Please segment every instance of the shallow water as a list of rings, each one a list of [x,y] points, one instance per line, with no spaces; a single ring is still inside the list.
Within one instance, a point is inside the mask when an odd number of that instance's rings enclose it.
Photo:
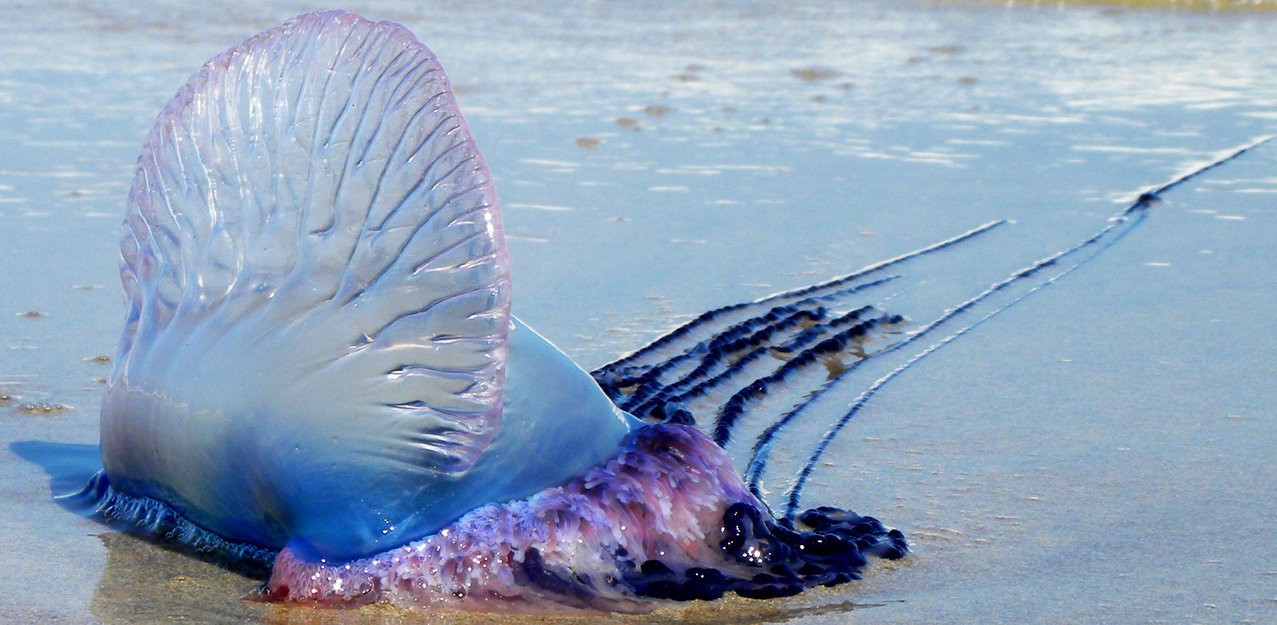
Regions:
[[[438,54],[458,88],[461,105],[498,181],[515,272],[516,312],[589,368],[632,350],[701,310],[833,276],[1002,218],[1014,222],[943,258],[910,269],[891,307],[922,322],[1018,268],[1085,238],[1142,191],[1221,151],[1277,131],[1277,16],[1269,12],[1068,4],[901,3],[884,0],[828,8],[823,3],[563,5],[529,2],[474,11],[465,3],[352,3],[347,9],[406,24]],[[898,563],[875,562],[865,581],[772,602],[731,601],[648,618],[714,622],[1259,623],[1277,621],[1277,478],[1270,355],[1277,349],[1277,145],[1269,144],[1169,194],[1140,227],[1093,262],[936,353],[886,387],[837,439],[805,494],[804,503],[841,505],[879,517],[908,534],[915,552]],[[96,444],[96,409],[123,311],[116,271],[116,231],[136,154],[158,109],[203,61],[247,36],[313,7],[300,3],[207,8],[154,0],[111,9],[6,2],[0,39],[0,429],[6,440]],[[26,446],[0,448],[1,622],[399,622],[415,616],[383,609],[327,613],[246,602],[255,582],[106,530],[51,503],[49,474],[16,455],[67,460],[53,470],[55,491],[68,487],[92,462],[94,449]],[[826,429],[829,418],[796,428],[787,449],[798,455]],[[844,404],[874,380],[857,374],[837,394]],[[783,492],[785,477],[764,484]]]

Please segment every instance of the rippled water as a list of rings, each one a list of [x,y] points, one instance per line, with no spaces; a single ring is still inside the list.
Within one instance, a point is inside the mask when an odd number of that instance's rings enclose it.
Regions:
[[[461,105],[498,181],[515,270],[516,311],[589,368],[627,352],[701,310],[821,279],[917,248],[997,218],[1014,222],[940,262],[918,266],[892,301],[917,319],[956,304],[1013,270],[1083,239],[1138,194],[1218,152],[1277,131],[1277,20],[1268,11],[1193,10],[1184,5],[910,3],[881,0],[827,6],[823,3],[521,3],[477,10],[468,3],[352,3],[349,10],[406,24],[439,55],[459,89]],[[777,602],[732,601],[658,616],[711,622],[1258,623],[1277,621],[1277,581],[1272,356],[1277,349],[1277,147],[1270,144],[1172,193],[1139,229],[1089,265],[948,346],[885,388],[831,448],[804,499],[873,514],[906,531],[916,551],[900,563],[876,563],[865,581]],[[84,444],[54,469],[54,489],[66,488],[93,460],[98,399],[122,316],[114,234],[140,142],[158,109],[203,61],[247,36],[311,8],[300,2],[207,7],[152,0],[118,7],[5,2],[0,37],[0,427],[6,440]],[[15,453],[48,459],[48,447],[0,448],[0,622],[396,622],[413,616],[382,609],[334,612],[282,608],[244,601],[254,582],[114,533],[50,503],[50,476]],[[791,447],[797,455],[828,426],[828,418],[797,429]],[[873,379],[851,379],[839,397],[850,400]]]

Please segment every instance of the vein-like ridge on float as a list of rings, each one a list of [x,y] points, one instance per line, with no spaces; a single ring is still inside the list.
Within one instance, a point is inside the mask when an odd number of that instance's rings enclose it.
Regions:
[[[436,58],[403,27],[339,12],[306,14],[244,42],[207,63],[161,112],[139,159],[121,238],[128,315],[101,413],[102,468],[80,495],[106,521],[175,547],[269,577],[266,597],[338,606],[374,602],[499,611],[646,610],[668,601],[715,598],[729,592],[751,597],[780,596],[855,579],[867,556],[901,557],[905,540],[873,519],[826,507],[780,523],[745,487],[726,452],[694,427],[644,422],[618,407],[596,380],[511,314],[509,270],[493,183]],[[798,350],[817,336],[795,334],[815,316],[794,309],[741,330],[746,339]],[[694,377],[628,402],[648,413],[663,401],[704,392],[711,364]],[[890,280],[878,277],[864,284],[830,283],[785,297],[807,307]],[[838,315],[830,328],[853,323],[855,315]]]

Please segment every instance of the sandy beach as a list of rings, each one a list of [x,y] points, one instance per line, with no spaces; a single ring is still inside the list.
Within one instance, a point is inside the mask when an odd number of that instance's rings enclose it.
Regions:
[[[1084,240],[1144,193],[1213,158],[1277,132],[1277,13],[1271,3],[1177,2],[1016,3],[867,1],[846,3],[513,3],[479,9],[463,2],[354,2],[342,8],[407,25],[440,58],[497,182],[514,271],[514,311],[589,370],[635,349],[704,310],[833,277],[998,220],[1008,223],[941,258],[909,266],[883,304],[907,317],[906,333],[1020,268]],[[1277,143],[1270,142],[1167,193],[1138,227],[1075,271],[943,347],[885,386],[832,443],[804,493],[803,505],[833,504],[876,516],[906,534],[914,551],[902,561],[872,563],[864,580],[775,601],[726,600],[617,622],[968,623],[1277,623],[1277,537],[1273,356],[1277,345]],[[434,617],[377,607],[346,611],[300,609],[249,601],[258,582],[117,533],[53,502],[96,468],[97,412],[122,320],[117,233],[137,153],[158,110],[205,60],[255,33],[316,7],[299,2],[200,4],[151,0],[126,5],[0,3],[11,19],[0,24],[0,431],[0,623],[325,623],[488,622],[473,616]],[[763,482],[769,496],[783,496],[797,465],[854,398],[886,371],[852,375],[791,434]]]

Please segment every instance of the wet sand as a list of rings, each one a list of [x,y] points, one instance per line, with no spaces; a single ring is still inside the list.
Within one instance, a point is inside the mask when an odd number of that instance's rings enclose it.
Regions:
[[[772,8],[724,3],[564,7],[551,2],[471,10],[464,4],[354,3],[345,8],[406,24],[437,53],[458,88],[460,104],[497,179],[515,271],[515,311],[589,369],[633,349],[702,310],[822,279],[926,245],[997,218],[1013,223],[939,261],[912,267],[891,303],[919,323],[1022,266],[1080,241],[1143,191],[1224,150],[1277,131],[1277,14],[1122,4],[897,3],[883,0],[829,8],[815,1]],[[863,581],[773,602],[737,600],[618,621],[861,623],[1262,623],[1277,619],[1277,581],[1272,356],[1277,349],[1277,147],[1266,146],[1169,194],[1139,228],[1091,263],[929,357],[880,392],[831,447],[803,499],[872,514],[907,533],[915,552],[900,563],[874,563]],[[6,440],[74,444],[0,448],[1,622],[137,623],[182,622],[382,623],[458,620],[376,608],[333,612],[247,602],[256,582],[107,530],[49,501],[93,468],[97,408],[124,310],[116,270],[116,233],[136,153],[159,108],[203,61],[236,42],[310,8],[300,3],[191,8],[173,1],[114,8],[5,3],[14,20],[0,25],[0,401],[0,429]],[[855,375],[817,417],[795,430],[776,466],[796,461],[873,377]],[[789,479],[780,470],[764,484],[782,494]],[[17,452],[53,466],[53,477]]]

